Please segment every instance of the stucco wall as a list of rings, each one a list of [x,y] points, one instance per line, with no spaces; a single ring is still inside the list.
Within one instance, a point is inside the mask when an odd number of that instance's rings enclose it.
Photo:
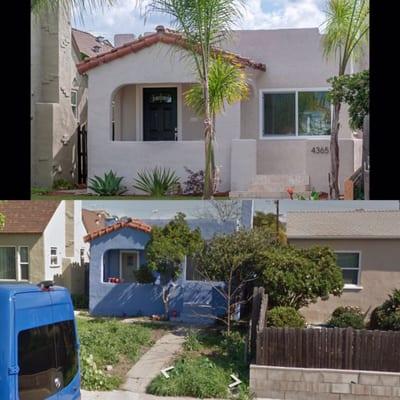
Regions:
[[[182,84],[182,136],[183,140],[203,140],[204,136],[204,129],[203,118],[197,116],[194,112],[186,103],[184,99],[185,93],[189,90],[192,85],[190,84]]]
[[[0,246],[29,246],[29,282],[37,283],[46,279],[44,265],[44,246],[43,239],[42,235],[38,234],[10,234],[0,233]]]
[[[309,247],[313,245],[329,246],[335,251],[347,250],[348,251],[361,251],[361,266],[360,283],[361,289],[345,289],[341,297],[337,297],[331,296],[329,300],[325,301],[320,301],[301,310],[302,313],[308,321],[318,323],[327,321],[335,308],[342,305],[350,305],[359,306],[365,312],[370,312],[377,306],[387,299],[392,290],[399,287],[400,283],[400,239],[387,239],[383,240],[375,239],[353,239],[319,240],[289,239],[290,243],[296,246],[303,247]]]
[[[91,254],[89,278],[89,305],[90,313],[94,315],[113,316],[134,316],[158,314],[164,314],[164,305],[162,299],[162,284],[157,280],[155,284],[122,283],[118,284],[103,282],[103,262],[107,263],[116,271],[119,266],[119,253],[122,249],[139,251],[141,264],[145,262],[143,251],[150,237],[149,235],[141,231],[125,228],[92,240],[91,245]],[[192,282],[186,282],[184,274],[176,281],[176,286],[172,289],[169,303],[170,311],[175,310],[178,314],[178,320],[187,321],[194,319],[199,323],[209,323],[214,321],[212,315],[220,315],[224,310],[224,300],[215,287],[222,283]]]
[[[43,233],[44,249],[44,257],[45,275],[47,280],[52,280],[54,276],[62,274],[63,264],[63,260],[66,256],[65,250],[66,246],[65,217],[65,201],[62,201],[53,215]],[[50,247],[57,247],[57,250],[59,265],[50,267]]]
[[[31,89],[32,93],[31,146],[32,161],[31,176],[32,185],[47,187],[52,187],[53,180],[61,178],[74,181],[76,177],[77,162],[76,157],[76,133],[77,123],[71,108],[71,88],[78,89],[79,112],[83,115],[87,112],[85,107],[86,95],[85,90],[86,79],[78,74],[75,65],[78,59],[72,44],[71,34],[70,15],[63,7],[53,12],[46,13],[37,18],[32,16],[31,31]]]

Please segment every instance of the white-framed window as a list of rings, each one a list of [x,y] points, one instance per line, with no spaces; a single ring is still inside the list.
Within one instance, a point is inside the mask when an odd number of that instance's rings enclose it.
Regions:
[[[14,280],[18,281],[23,280],[29,280],[29,246],[0,246],[0,280]]]
[[[361,258],[361,252],[357,251],[335,251],[338,266],[342,269],[343,277],[345,285],[345,288],[358,287],[360,286]]]
[[[204,281],[208,280],[197,270],[196,264],[193,258],[189,256],[186,256],[185,265],[185,280],[188,281]]]
[[[78,100],[78,92],[76,89],[72,89],[71,92],[71,106],[73,114],[76,120],[78,117],[78,106],[77,108]]]
[[[332,105],[328,99],[328,88],[315,88],[311,89],[262,89],[260,92],[260,138],[286,138],[314,136],[329,136],[331,132],[332,118]]]
[[[139,270],[139,255],[138,251],[134,251],[128,250],[130,251],[120,251],[120,278],[124,282],[136,282],[135,271]]]
[[[58,252],[58,248],[56,247],[50,247],[50,267],[59,267],[59,261]]]

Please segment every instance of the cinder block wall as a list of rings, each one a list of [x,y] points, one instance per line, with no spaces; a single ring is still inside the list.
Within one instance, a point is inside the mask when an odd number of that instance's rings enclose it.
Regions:
[[[348,370],[294,368],[250,365],[250,388],[258,398],[297,400],[388,400],[400,398],[400,373],[376,372]]]

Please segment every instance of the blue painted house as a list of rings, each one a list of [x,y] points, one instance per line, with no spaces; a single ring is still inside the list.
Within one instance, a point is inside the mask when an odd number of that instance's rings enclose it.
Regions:
[[[151,236],[151,225],[165,225],[169,220],[153,220],[141,221],[134,218],[122,221],[116,221],[105,227],[89,234],[84,238],[86,242],[90,242],[89,304],[89,310],[92,315],[105,316],[149,316],[155,314],[159,315],[164,314],[164,304],[162,299],[163,277],[157,276],[154,283],[145,284],[137,283],[135,278],[134,271],[146,264],[145,247]],[[170,316],[179,321],[195,323],[209,323],[215,320],[212,316],[224,314],[225,310],[225,301],[219,290],[223,286],[223,282],[208,282],[202,281],[188,257],[182,265],[182,273],[174,284],[171,292],[169,304]],[[187,220],[191,228],[199,227],[204,239],[208,239],[218,233],[229,233],[235,231],[239,225],[247,229],[251,228],[252,202],[243,201],[241,217],[239,221],[228,220],[223,222],[201,219]]]

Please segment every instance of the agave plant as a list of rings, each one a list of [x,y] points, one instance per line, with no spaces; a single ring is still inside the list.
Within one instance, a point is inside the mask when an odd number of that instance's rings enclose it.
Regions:
[[[111,196],[120,195],[126,192],[126,187],[122,186],[121,183],[123,177],[119,177],[111,170],[104,174],[104,178],[97,176],[90,178],[90,183],[89,188],[99,195],[106,196]]]
[[[138,177],[134,182],[133,187],[146,193],[154,197],[161,197],[178,190],[180,184],[179,179],[176,175],[175,171],[173,171],[167,168],[156,167],[152,170],[144,170],[137,173]]]

